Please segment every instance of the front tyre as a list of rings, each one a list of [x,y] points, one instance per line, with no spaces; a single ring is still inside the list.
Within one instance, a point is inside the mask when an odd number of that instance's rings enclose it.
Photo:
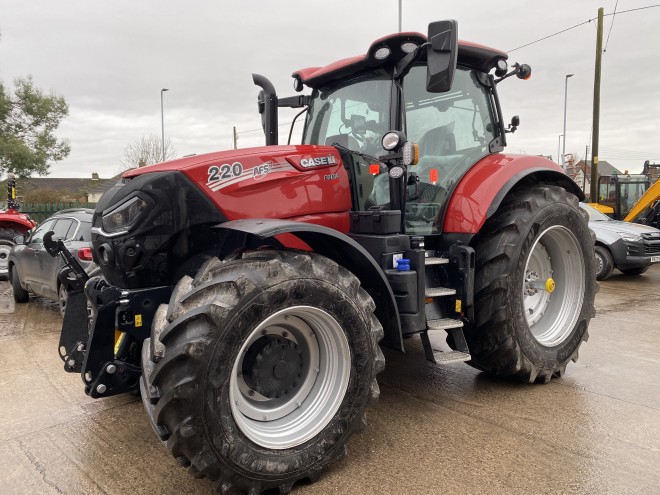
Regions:
[[[561,376],[570,360],[577,361],[579,345],[588,338],[587,326],[594,313],[594,300],[597,289],[595,271],[593,238],[579,210],[577,198],[558,187],[537,187],[511,192],[497,211],[486,223],[473,242],[476,255],[475,294],[475,325],[466,329],[466,337],[471,353],[473,366],[499,376],[515,376],[526,382],[542,381],[547,383],[553,376]]]
[[[143,345],[142,397],[153,426],[173,454],[192,474],[217,480],[223,492],[233,488],[253,494],[274,488],[285,494],[301,479],[315,480],[328,461],[344,456],[347,439],[365,424],[365,407],[379,395],[375,376],[384,367],[384,359],[377,343],[382,337],[382,327],[373,314],[374,304],[355,276],[328,259],[311,253],[267,250],[244,253],[242,259],[224,262],[214,258],[203,265],[194,279],[185,276],[176,286],[168,306],[162,305],[156,314],[151,337]]]

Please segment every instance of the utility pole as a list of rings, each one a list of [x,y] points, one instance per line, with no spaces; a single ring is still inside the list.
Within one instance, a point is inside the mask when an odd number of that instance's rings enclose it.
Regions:
[[[591,178],[591,202],[598,202],[598,188],[599,134],[600,96],[601,65],[602,59],[602,49],[603,27],[604,8],[600,7],[598,11],[595,69],[594,82],[593,117],[592,157]]]
[[[567,74],[565,77],[565,91],[564,110],[563,133],[563,150],[560,163],[565,172],[566,170],[565,158],[566,152],[566,129],[567,107],[567,88],[568,78],[572,77],[575,74]]]
[[[586,194],[586,190],[587,170],[587,161],[588,157],[589,147],[587,144],[585,147],[585,156],[583,164],[583,186],[582,188],[584,193]],[[590,202],[594,202],[593,200]]]
[[[399,0],[398,3],[398,32],[402,32],[402,0]]]
[[[237,149],[237,143],[238,137],[236,127],[235,125],[233,128],[233,149]]]

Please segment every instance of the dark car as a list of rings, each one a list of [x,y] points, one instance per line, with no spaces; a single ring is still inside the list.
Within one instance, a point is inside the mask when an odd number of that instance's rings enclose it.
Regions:
[[[581,207],[589,214],[589,226],[594,232],[596,236],[595,252],[597,265],[597,280],[603,280],[610,276],[615,267],[627,275],[638,275],[644,273],[652,263],[660,263],[660,230],[649,226],[633,223],[613,220],[590,206],[581,203]]]
[[[44,221],[29,235],[15,237],[16,244],[10,251],[8,261],[9,277],[12,284],[15,302],[27,302],[31,293],[57,301],[63,315],[68,297],[65,288],[60,284],[58,276],[64,265],[61,255],[55,258],[48,254],[43,243],[43,237],[47,232],[54,231],[53,239],[62,239],[66,247],[78,260],[83,267],[88,272],[96,267],[92,260],[91,247],[91,226],[93,210],[80,208],[59,211]]]

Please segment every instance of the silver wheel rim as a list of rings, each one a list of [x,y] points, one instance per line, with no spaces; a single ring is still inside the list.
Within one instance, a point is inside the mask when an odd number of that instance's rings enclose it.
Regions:
[[[9,254],[11,250],[12,245],[4,242],[0,242],[0,272],[5,274],[8,270],[8,260]]]
[[[534,338],[541,344],[548,347],[559,345],[570,335],[578,320],[581,311],[586,283],[585,261],[578,240],[570,230],[562,226],[553,226],[542,232],[534,243],[526,262],[522,286],[524,311],[527,323]]]
[[[58,290],[58,298],[60,311],[62,316],[64,316],[65,311],[68,300],[68,293],[66,289],[63,285],[60,285],[59,289]]]
[[[232,415],[239,428],[251,441],[265,448],[284,449],[300,445],[317,435],[331,420],[341,405],[349,383],[351,356],[348,341],[340,325],[331,315],[320,309],[308,306],[295,306],[278,311],[259,324],[250,334],[241,348],[232,370],[230,381],[229,396]],[[289,390],[268,396],[253,388],[254,380],[243,373],[244,365],[264,363],[280,353],[282,357],[272,368],[272,375],[276,376],[278,366],[285,362],[290,371],[295,366],[297,377]],[[269,357],[251,360],[250,356],[263,344],[268,341]],[[264,371],[271,370],[264,364]]]
[[[604,261],[601,255],[596,252],[595,256],[596,260],[596,271],[598,277],[602,274],[604,267]]]

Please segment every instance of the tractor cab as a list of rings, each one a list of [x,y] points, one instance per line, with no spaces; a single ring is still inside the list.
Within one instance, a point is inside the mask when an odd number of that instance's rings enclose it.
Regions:
[[[614,174],[610,176],[600,176],[598,183],[598,203],[590,205],[617,220],[623,220],[631,209],[640,199],[651,185],[651,179],[649,174]]]
[[[504,52],[473,43],[458,41],[455,21],[440,21],[429,25],[428,36],[418,33],[398,33],[374,41],[365,55],[344,59],[324,67],[312,67],[293,72],[294,88],[300,92],[305,85],[312,89],[312,95],[278,99],[271,84],[262,76],[255,75],[255,83],[265,88],[258,97],[267,144],[277,144],[277,106],[306,107],[302,144],[334,146],[338,149],[349,172],[352,203],[351,232],[356,233],[374,233],[368,215],[382,216],[383,212],[398,217],[376,233],[387,234],[427,235],[443,233],[443,221],[449,199],[460,180],[483,156],[503,150],[506,144],[505,133],[515,131],[518,121],[505,128],[496,93],[496,83],[512,75],[527,79],[531,73],[529,66],[516,64],[509,72]],[[393,178],[391,171],[397,160],[387,162],[381,140],[390,130],[403,133],[404,141],[416,144],[415,161],[404,165],[404,172]]]
[[[391,129],[401,130],[409,141],[418,144],[418,162],[407,167],[404,208],[404,232],[410,234],[430,234],[442,232],[441,215],[451,191],[458,181],[475,162],[490,152],[489,146],[498,136],[496,113],[486,78],[474,69],[458,66],[451,90],[444,93],[434,93],[427,90],[425,60],[413,65],[401,81],[393,79],[391,71],[381,68],[363,73],[347,81],[341,80],[328,83],[313,90],[303,137],[303,144],[322,144],[339,146],[343,151],[345,159],[350,165],[354,211],[389,210],[393,208],[390,196],[390,183],[387,165],[377,158],[384,154],[381,139]]]

